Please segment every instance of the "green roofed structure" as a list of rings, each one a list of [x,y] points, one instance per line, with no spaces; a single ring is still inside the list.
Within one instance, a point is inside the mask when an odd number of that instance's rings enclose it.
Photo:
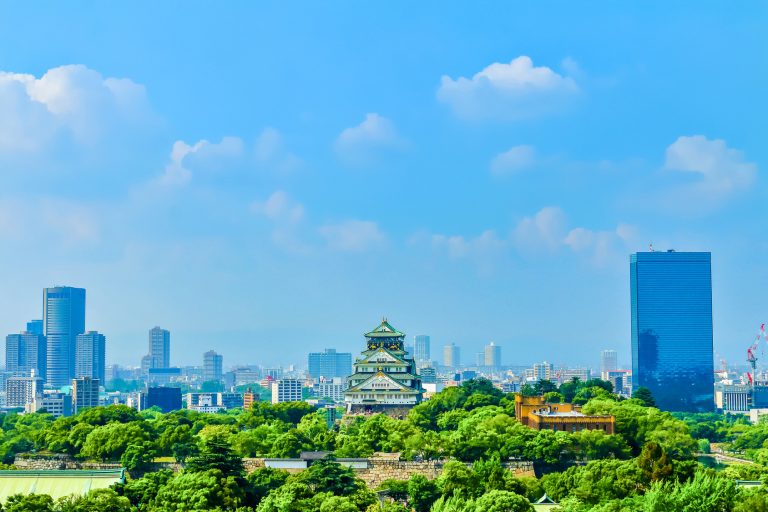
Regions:
[[[394,416],[403,416],[410,408],[422,401],[423,391],[420,380],[416,373],[415,361],[404,351],[404,342],[405,334],[397,330],[384,318],[379,326],[364,335],[366,339],[366,349],[353,364],[353,374],[347,378],[348,389],[345,393],[345,401],[348,413],[384,413]]]
[[[125,481],[124,469],[108,470],[0,470],[0,503],[5,503],[10,496],[17,494],[27,495],[32,494],[46,494],[51,496],[54,500],[71,495],[84,495],[90,491],[96,489],[107,488],[116,483]]]

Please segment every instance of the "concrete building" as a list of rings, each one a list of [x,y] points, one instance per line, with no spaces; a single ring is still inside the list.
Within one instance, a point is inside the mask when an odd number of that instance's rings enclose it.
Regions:
[[[170,367],[170,332],[158,326],[149,330],[148,339],[149,350],[148,355],[149,358],[148,363],[149,368],[166,368]]]
[[[76,336],[75,369],[75,377],[90,377],[104,383],[105,373],[105,336],[95,331],[90,331]]]
[[[47,358],[47,342],[45,337],[41,334],[26,331],[18,334],[11,334],[6,337],[6,371],[11,373],[11,375],[21,377],[29,377],[33,369],[36,375],[44,379],[46,378]]]
[[[72,415],[72,400],[70,395],[57,391],[54,391],[36,395],[31,403],[25,406],[25,413],[45,412],[50,414],[55,418]]]
[[[458,368],[460,365],[460,348],[453,343],[449,343],[443,347],[443,366],[450,368]]]
[[[430,336],[426,335],[416,335],[414,338],[414,359],[418,367],[419,366],[431,364]]]
[[[553,380],[555,375],[552,364],[545,361],[541,363],[534,363],[531,374],[531,379],[535,381],[548,380]]]
[[[437,372],[435,368],[430,366],[423,366],[416,371],[421,380],[423,384],[435,384],[437,381]]]
[[[347,388],[345,378],[339,378],[337,377],[332,379],[323,379],[313,385],[313,395],[319,398],[329,398],[336,402],[343,402],[344,398],[344,393]]]
[[[303,381],[299,379],[287,378],[277,380],[272,383],[272,402],[273,404],[285,402],[291,402],[302,401],[302,395]]]
[[[492,342],[484,347],[484,366],[492,370],[498,370],[501,366],[501,347]]]
[[[32,371],[30,376],[26,377],[11,377],[6,380],[6,407],[10,408],[23,407],[33,402],[35,397],[43,392],[44,381]]]
[[[147,389],[144,404],[146,408],[157,407],[164,413],[182,409],[182,396],[181,389],[176,387],[152,386]]]
[[[580,408],[569,403],[546,403],[543,396],[523,396],[518,393],[515,397],[515,415],[517,420],[524,425],[535,430],[548,430],[572,432],[583,430],[601,430],[608,434],[613,434],[615,430],[615,417],[607,415],[586,415],[580,412]]]
[[[211,350],[204,353],[203,358],[203,381],[206,382],[210,381],[221,382],[223,375],[223,356]]]
[[[187,393],[185,396],[186,405],[187,409],[202,412],[216,412],[220,410],[225,410],[243,407],[244,403],[243,394],[237,393],[227,393],[220,392],[216,393]]]
[[[322,377],[326,379],[341,378],[346,379],[352,372],[352,354],[345,352],[338,352],[334,349],[329,348],[321,352],[314,352],[309,354],[308,359],[308,366],[310,377],[314,379],[319,379]]]
[[[87,377],[80,377],[72,380],[72,396],[73,412],[75,415],[79,411],[85,408],[95,407],[99,405],[99,392],[100,380]]]
[[[618,370],[618,362],[617,351],[610,349],[601,351],[601,379],[607,380],[607,373]]]
[[[47,357],[46,382],[54,387],[62,387],[70,384],[71,380],[75,375],[75,358],[76,336],[85,332],[85,308],[86,292],[84,288],[62,287],[45,288],[43,292],[43,320],[47,342]]]

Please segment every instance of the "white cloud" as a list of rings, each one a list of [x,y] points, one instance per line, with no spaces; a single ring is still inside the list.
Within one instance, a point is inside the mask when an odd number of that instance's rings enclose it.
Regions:
[[[349,220],[336,224],[329,224],[319,228],[319,233],[326,241],[329,247],[333,250],[353,252],[360,252],[381,246],[386,242],[386,238],[375,222],[358,220]]]
[[[519,145],[497,155],[491,162],[490,168],[492,173],[496,175],[504,175],[513,173],[520,170],[528,168],[534,165],[536,161],[536,151],[532,146],[526,145]]]
[[[504,241],[499,238],[493,230],[486,230],[478,236],[473,238],[467,238],[457,235],[449,236],[438,234],[432,235],[431,240],[433,247],[440,250],[446,250],[450,258],[459,259],[467,257],[482,258],[489,256],[493,253],[498,252],[504,245]]]
[[[525,217],[516,226],[512,234],[515,245],[522,252],[530,253],[544,250],[553,251],[562,245],[563,234],[565,230],[566,220],[565,215],[559,207],[544,207],[532,217]]]
[[[302,205],[290,199],[284,191],[279,190],[271,194],[264,202],[254,202],[251,206],[252,211],[265,216],[274,222],[288,224],[295,224],[302,220],[304,213],[304,209]]]
[[[344,129],[336,139],[334,147],[339,157],[345,164],[353,166],[363,166],[375,162],[384,151],[402,149],[405,144],[395,128],[394,124],[391,120],[376,113],[368,113],[365,118],[359,125]]]
[[[701,135],[681,136],[667,148],[665,166],[666,170],[691,173],[697,176],[698,180],[690,185],[689,191],[713,200],[722,199],[733,193],[747,188],[754,182],[757,172],[757,164],[745,161],[743,152],[728,147],[725,141],[720,139],[711,140]]]
[[[443,75],[437,94],[438,100],[449,105],[458,117],[471,120],[486,119],[514,120],[535,117],[554,112],[562,108],[569,99],[580,91],[573,78],[561,75],[546,66],[535,67],[530,57],[520,56],[507,63],[493,63],[470,78],[460,77],[456,79]]]
[[[16,156],[55,150],[58,143],[72,141],[79,145],[94,146],[102,143],[105,137],[110,134],[118,136],[155,121],[143,86],[127,79],[105,78],[99,73],[82,65],[68,65],[50,69],[40,78],[27,74],[0,72],[0,154]]]
[[[21,200],[0,199],[0,242],[9,240],[48,244],[52,247],[57,244],[62,247],[70,247],[85,243],[98,242],[101,237],[101,221],[103,214],[97,207],[82,203],[60,199],[51,198],[27,199]]]
[[[256,161],[262,166],[271,168],[279,172],[290,172],[301,166],[301,160],[295,155],[286,150],[283,137],[279,131],[271,127],[266,127],[259,135],[256,140],[254,151]]]
[[[206,140],[201,140],[192,145],[188,144],[183,141],[175,141],[170,156],[170,161],[166,166],[164,171],[157,181],[162,185],[171,186],[184,185],[190,181],[194,170],[218,170],[243,154],[243,141],[237,137],[225,137],[218,143],[212,143]]]
[[[571,229],[562,242],[575,252],[586,255],[592,263],[598,266],[603,266],[611,262],[618,261],[620,257],[625,256],[627,251],[627,247],[632,244],[636,236],[636,229],[632,226],[625,224],[619,224],[614,231],[595,231],[581,227]]]

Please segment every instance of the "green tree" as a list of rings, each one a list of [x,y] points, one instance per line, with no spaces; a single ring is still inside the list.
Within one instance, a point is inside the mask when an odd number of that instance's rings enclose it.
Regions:
[[[636,463],[642,472],[644,481],[649,482],[654,482],[666,480],[673,474],[673,465],[666,451],[662,446],[654,442],[649,442],[644,446],[640,456],[636,459]]]
[[[83,496],[73,496],[65,497],[57,501],[55,508],[56,512],[131,512],[132,508],[129,499],[118,495],[113,489],[95,489]]]
[[[121,463],[127,470],[135,470],[143,468],[153,461],[155,455],[152,444],[147,442],[148,443],[137,443],[128,445],[121,457]]]
[[[639,400],[647,407],[656,407],[655,401],[650,390],[646,387],[641,386],[636,389],[632,395],[632,398]]]
[[[194,456],[187,459],[186,466],[186,471],[190,473],[199,472],[207,472],[211,470],[219,470],[225,477],[236,476],[243,476],[244,470],[242,459],[234,454],[229,444],[221,437],[212,437],[203,443],[200,455]]]
[[[413,474],[408,482],[407,488],[409,498],[408,502],[416,512],[429,512],[432,505],[440,495],[438,488],[435,482],[429,480],[421,474]]]
[[[544,399],[546,403],[563,403],[564,399],[563,395],[556,391],[551,391],[544,394]]]
[[[17,494],[9,497],[5,504],[4,509],[5,512],[54,512],[54,504],[53,500],[49,495],[39,494],[33,494],[25,495]]]
[[[286,471],[265,467],[257,469],[246,476],[248,487],[249,501],[255,504],[257,504],[267,496],[272,490],[276,489],[285,484],[289,476]]]
[[[150,504],[155,498],[160,490],[173,476],[172,470],[161,470],[156,472],[146,473],[142,478],[127,480],[125,484],[119,484],[115,486],[117,492],[122,495],[128,498],[132,505],[142,510],[147,510]]]
[[[119,460],[127,448],[129,444],[136,444],[141,443],[147,440],[148,436],[146,432],[137,422],[133,422],[124,424],[117,422],[113,422],[102,426],[98,426],[89,432],[80,452],[83,457],[100,459],[104,461],[109,460]]]
[[[363,483],[355,478],[353,470],[327,458],[311,464],[308,469],[297,475],[296,481],[306,484],[314,492],[326,492],[341,496],[349,495],[355,492],[360,486]]]
[[[340,496],[328,496],[321,504],[318,512],[359,512],[358,507],[349,498]]]
[[[210,469],[205,471],[195,472],[184,472],[177,475],[160,488],[153,504],[152,510],[158,512],[179,512],[213,510],[221,509],[226,510],[232,510],[244,505],[246,497],[242,483],[234,476],[225,476],[220,469]]]
[[[476,502],[475,509],[476,512],[533,512],[533,508],[527,499],[523,496],[511,492],[500,490],[493,490],[481,496]]]
[[[543,379],[538,381],[533,385],[537,395],[544,395],[551,392],[557,392],[558,388],[551,380]]]

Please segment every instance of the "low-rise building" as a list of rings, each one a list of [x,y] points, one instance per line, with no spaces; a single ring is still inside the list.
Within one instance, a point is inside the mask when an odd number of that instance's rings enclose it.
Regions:
[[[273,404],[285,402],[294,402],[302,400],[302,395],[303,381],[299,379],[286,378],[277,380],[272,383],[272,402]]]
[[[74,414],[85,408],[96,407],[99,405],[99,389],[100,383],[99,379],[95,379],[88,377],[80,377],[72,380],[72,409]]]
[[[515,416],[519,422],[535,430],[549,430],[575,432],[581,430],[601,430],[612,435],[615,431],[615,417],[607,415],[587,415],[582,413],[579,407],[568,403],[546,403],[543,396],[523,396],[519,393],[515,397]]]
[[[33,401],[25,406],[25,412],[29,413],[44,412],[51,414],[54,418],[72,416],[72,399],[70,395],[60,392],[45,392],[34,397]]]

